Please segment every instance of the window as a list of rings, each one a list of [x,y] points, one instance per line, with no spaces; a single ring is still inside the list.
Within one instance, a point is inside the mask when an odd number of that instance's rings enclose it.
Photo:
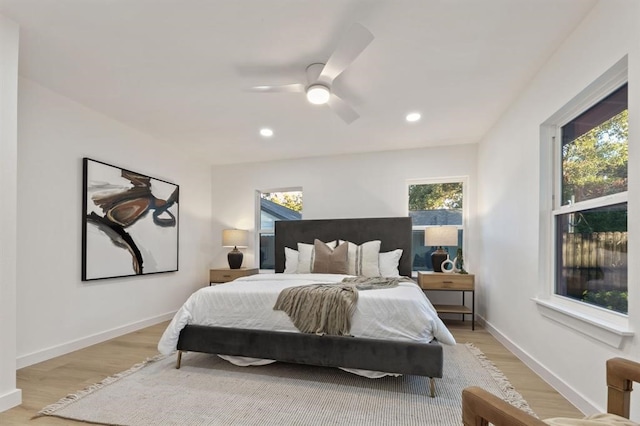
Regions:
[[[427,181],[409,182],[408,187],[408,207],[409,215],[412,219],[413,227],[412,243],[413,271],[426,271],[433,270],[431,255],[438,247],[425,247],[424,233],[427,227],[433,226],[452,225],[458,227],[458,239],[457,246],[443,247],[448,251],[450,259],[455,259],[458,250],[463,248],[463,232],[464,216],[463,211],[464,185],[463,179],[457,180],[452,179],[444,181]]]
[[[302,218],[302,189],[287,189],[267,191],[258,191],[257,195],[259,207],[258,225],[260,242],[259,241],[260,255],[260,269],[275,269],[275,245],[274,222],[281,220],[298,220]]]
[[[554,185],[553,210],[555,273],[555,294],[622,314],[627,314],[627,196],[628,136],[627,83],[614,90],[583,112],[557,127],[554,148]]]

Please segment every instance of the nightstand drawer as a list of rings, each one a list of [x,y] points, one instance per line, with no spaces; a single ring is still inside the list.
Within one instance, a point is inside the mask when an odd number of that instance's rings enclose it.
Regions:
[[[210,269],[210,283],[223,283],[231,281],[241,277],[246,276],[257,274],[259,272],[258,268],[246,268],[234,269],[223,268],[219,269]]]
[[[429,273],[419,272],[418,282],[420,287],[425,290],[474,290],[474,275],[470,274],[457,274],[435,273]]]

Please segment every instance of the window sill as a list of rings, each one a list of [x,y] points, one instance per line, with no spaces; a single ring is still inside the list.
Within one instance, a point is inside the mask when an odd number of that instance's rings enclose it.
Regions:
[[[634,336],[634,332],[627,327],[616,324],[588,316],[583,313],[571,309],[565,306],[561,306],[550,301],[538,298],[533,299],[538,306],[541,315],[606,344],[615,348],[621,348],[625,339]]]

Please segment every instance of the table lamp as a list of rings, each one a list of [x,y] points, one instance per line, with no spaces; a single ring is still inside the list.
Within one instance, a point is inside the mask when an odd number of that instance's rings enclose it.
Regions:
[[[434,272],[442,272],[442,262],[448,259],[449,255],[447,251],[443,249],[443,246],[457,246],[458,240],[458,229],[454,226],[436,226],[425,228],[425,246],[438,247],[431,255],[432,263]]]
[[[246,248],[248,245],[248,231],[236,229],[228,229],[224,230],[223,229],[222,242],[223,247],[233,247],[233,249],[229,252],[227,256],[230,269],[238,269],[241,267],[243,260],[243,253],[237,247]]]

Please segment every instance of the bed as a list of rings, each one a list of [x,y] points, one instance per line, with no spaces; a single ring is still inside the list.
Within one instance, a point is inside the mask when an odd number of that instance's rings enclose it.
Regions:
[[[178,350],[177,368],[180,367],[182,353],[188,351],[200,352],[237,357],[244,357],[349,369],[425,376],[430,378],[430,395],[435,396],[435,378],[441,378],[443,369],[443,350],[437,336],[446,343],[456,343],[437,316],[434,309],[414,283],[408,283],[397,291],[414,292],[412,298],[420,301],[421,312],[429,326],[424,325],[412,335],[388,338],[377,333],[369,334],[358,330],[358,320],[354,314],[354,336],[341,336],[306,334],[287,328],[283,322],[271,329],[262,329],[249,321],[237,327],[222,320],[230,315],[221,316],[219,321],[199,320],[192,299],[204,298],[207,293],[226,293],[230,298],[236,291],[236,287],[260,293],[266,287],[287,286],[276,280],[322,280],[326,277],[301,275],[295,276],[284,274],[286,264],[285,247],[296,248],[298,243],[312,243],[316,238],[323,241],[346,240],[358,245],[373,240],[380,240],[380,253],[403,249],[402,255],[397,264],[399,275],[411,277],[411,219],[407,217],[394,218],[378,218],[287,221],[275,222],[275,273],[243,278],[220,286],[216,289],[205,289],[195,292],[176,315],[162,337],[158,347],[163,354]],[[357,304],[365,308],[367,299],[374,298],[379,302],[380,296],[385,290],[372,290],[379,293],[361,293]],[[246,303],[254,307],[259,299],[272,296],[265,295]],[[256,287],[255,281],[262,283],[267,282],[268,286]],[[209,311],[217,311],[216,304],[208,307]],[[381,324],[379,329],[385,329],[385,324]],[[271,312],[264,315],[277,315]]]

